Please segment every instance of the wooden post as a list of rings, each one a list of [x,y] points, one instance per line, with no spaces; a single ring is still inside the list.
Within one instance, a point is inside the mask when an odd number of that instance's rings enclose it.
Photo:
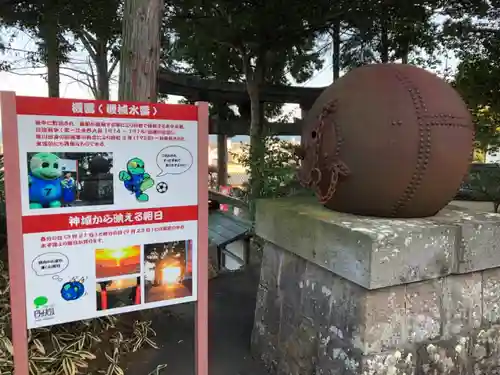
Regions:
[[[16,107],[16,94],[12,92],[0,92],[0,118],[2,122],[2,134],[4,146],[5,194],[10,198],[6,202],[6,216],[8,232],[7,240],[8,246],[8,253],[10,288],[10,301],[12,324],[12,340],[14,355],[14,375],[26,375],[30,373],[28,353],[27,314],[26,296],[24,246],[22,227],[22,219],[21,190],[19,184],[21,171],[19,165],[19,138]]]
[[[198,239],[197,243],[198,249],[196,271],[197,269],[197,295],[195,328],[196,330],[196,336],[195,375],[209,375],[208,356],[208,270],[209,266],[208,255],[208,191],[206,183],[198,183]],[[208,170],[208,107],[208,103],[198,103],[198,174],[199,181],[206,181]]]
[[[247,235],[244,239],[243,246],[244,254],[244,262],[245,266],[248,266],[250,264],[251,260],[251,239],[250,235]]]
[[[228,139],[227,134],[222,134],[218,130],[217,139],[217,185],[218,187],[227,185],[228,181],[227,164],[228,160],[227,139]],[[226,108],[224,103],[215,103],[216,114],[215,115],[216,121],[220,122],[227,119],[227,113],[228,109]]]
[[[227,141],[227,135],[222,134],[218,134],[217,137],[217,185],[218,187],[222,186],[226,186],[228,182],[227,163],[228,158]]]
[[[306,106],[302,104],[300,104],[301,113],[301,117],[303,121],[306,117],[308,112],[308,108],[306,108]]]

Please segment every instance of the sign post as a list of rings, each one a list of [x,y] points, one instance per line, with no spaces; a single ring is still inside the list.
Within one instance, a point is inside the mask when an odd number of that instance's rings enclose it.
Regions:
[[[197,302],[196,327],[196,375],[208,375],[208,189],[206,183],[208,168],[208,104],[181,105],[23,97],[17,97],[14,93],[2,92],[0,98],[4,153],[7,217],[15,375],[28,375],[27,329],[188,302]]]

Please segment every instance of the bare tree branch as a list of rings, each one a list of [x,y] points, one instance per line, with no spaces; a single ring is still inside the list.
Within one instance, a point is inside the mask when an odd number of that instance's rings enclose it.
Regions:
[[[98,86],[96,78],[96,74],[98,74],[94,71],[94,67],[92,63],[92,61],[89,57],[88,64],[88,65],[91,71],[91,73],[87,78],[89,82],[92,85],[93,89],[94,97],[97,98],[99,90],[98,91]]]
[[[108,75],[107,73],[108,79],[109,80],[110,80],[119,62],[119,58],[117,56],[112,63],[109,69],[108,70]]]
[[[10,70],[7,72],[18,76],[35,76],[42,77],[46,76],[46,73],[21,73],[17,72],[14,70]]]
[[[93,94],[94,94],[93,89],[88,83],[78,78],[68,74],[62,73],[60,73],[60,75],[65,77],[69,78],[75,82],[83,85],[87,88],[90,89]]]
[[[90,73],[87,71],[82,70],[66,66],[61,66],[61,69],[64,69],[70,71],[86,76],[95,76],[94,72],[92,70]],[[92,65],[89,61],[88,64],[90,66]]]
[[[83,30],[77,33],[78,40],[79,39],[82,43],[85,49],[93,60],[95,61],[97,56],[97,51],[95,47],[95,38],[87,32]]]
[[[84,29],[79,32],[74,34],[74,40],[78,45],[77,51],[73,52],[68,56],[68,61],[64,65],[60,66],[61,76],[67,78],[71,79],[72,83],[76,83],[83,86],[90,91],[94,97],[98,97],[99,93],[98,86],[98,79],[96,65],[96,61],[99,57],[97,51],[97,41],[95,36]],[[47,66],[39,60],[39,52],[37,48],[38,41],[36,35],[24,33],[24,31],[9,27],[9,32],[3,32],[3,36],[12,34],[12,38],[22,38],[22,43],[18,43],[14,46],[8,42],[4,50],[6,58],[11,66],[10,73],[20,76],[40,77],[46,80],[47,76]],[[107,46],[108,69],[106,73],[106,78],[111,84],[116,84],[116,78],[114,75],[120,60],[109,52],[111,48]]]

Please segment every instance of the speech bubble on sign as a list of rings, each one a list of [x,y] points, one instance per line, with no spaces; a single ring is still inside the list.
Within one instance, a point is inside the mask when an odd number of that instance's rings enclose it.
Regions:
[[[67,268],[69,264],[69,260],[67,256],[61,253],[54,252],[50,253],[45,253],[38,256],[33,260],[32,264],[32,268],[38,276],[42,276],[53,275],[57,274],[63,271]]]
[[[160,151],[157,156],[157,164],[161,172],[156,177],[161,177],[168,174],[176,175],[184,173],[190,169],[193,164],[193,157],[190,151],[183,147],[179,146],[167,146]]]

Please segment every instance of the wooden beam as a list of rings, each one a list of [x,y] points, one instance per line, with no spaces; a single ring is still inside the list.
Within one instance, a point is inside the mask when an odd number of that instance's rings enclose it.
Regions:
[[[233,120],[226,120],[210,119],[210,134],[224,134],[228,136],[243,135],[248,135],[250,123],[248,120],[241,119]],[[292,123],[276,123],[268,122],[268,125],[272,134],[284,136],[301,136],[302,122],[303,121],[299,120]]]
[[[220,82],[214,79],[203,79],[190,75],[177,73],[164,69],[160,71],[158,78],[158,91],[163,94],[182,96],[194,101],[206,101],[214,103],[227,102],[235,104],[239,104],[249,101],[249,97],[247,91],[245,83],[227,82]],[[325,87],[316,88],[280,85],[267,85],[262,87],[260,97],[263,102],[274,103],[292,103],[299,104],[304,108],[309,109],[320,94],[324,91]]]
[[[209,189],[209,199],[217,201],[222,204],[227,204],[241,209],[248,210],[248,204],[242,200],[237,198],[231,197],[216,191]]]
[[[303,106],[300,107],[301,111],[301,118],[304,119],[306,118],[308,112],[308,108],[307,108]]]

